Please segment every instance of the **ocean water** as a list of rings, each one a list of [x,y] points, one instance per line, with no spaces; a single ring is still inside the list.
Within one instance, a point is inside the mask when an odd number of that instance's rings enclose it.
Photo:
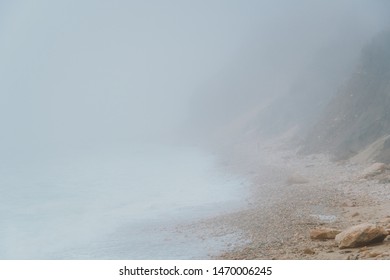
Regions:
[[[215,236],[199,237],[199,232],[176,230],[176,226],[184,223],[189,224],[198,220],[234,210],[242,206],[245,199],[246,180],[242,178],[224,173],[218,168],[215,158],[195,148],[149,147],[144,146],[122,151],[99,153],[56,154],[52,157],[30,157],[29,160],[2,161],[0,168],[0,259],[203,259],[224,249],[227,243],[233,242],[237,236],[230,234]]]

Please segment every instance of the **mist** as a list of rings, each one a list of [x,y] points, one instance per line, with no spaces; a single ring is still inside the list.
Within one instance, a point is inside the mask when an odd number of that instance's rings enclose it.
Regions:
[[[387,19],[382,1],[335,1],[324,3],[317,1],[300,1],[294,4],[287,1],[195,1],[117,1],[109,4],[102,1],[69,1],[63,3],[41,0],[33,3],[26,1],[3,1],[1,27],[1,125],[3,129],[2,147],[32,146],[37,148],[51,146],[106,146],[130,143],[134,141],[150,141],[171,136],[187,116],[190,98],[211,90],[213,95],[226,90],[228,98],[230,89],[235,88],[231,102],[225,108],[234,112],[237,99],[242,103],[268,96],[278,95],[286,90],[319,49],[335,44],[344,37],[342,48],[351,53],[356,52],[367,38],[382,28]],[[210,82],[221,86],[209,87]]]
[[[155,141],[170,136],[183,120],[188,106],[189,96],[194,93],[194,88],[222,69],[249,35],[255,15],[247,4],[242,6],[234,2],[197,3],[186,1],[117,1],[113,4],[102,1],[68,1],[64,4],[51,1],[13,1],[2,2],[1,47],[1,117],[3,130],[2,147],[10,146],[14,148],[33,145],[28,149],[54,146],[60,149],[64,147],[126,145],[135,141]],[[230,20],[238,15],[238,20]],[[237,7],[242,11],[237,14]]]
[[[217,139],[218,145],[251,129],[260,130],[265,126],[285,128],[269,121],[271,115],[283,123],[299,111],[299,118],[313,118],[304,108],[311,107],[312,100],[301,97],[300,108],[283,101],[286,96],[295,98],[305,87],[308,95],[317,84],[315,99],[325,104],[354,68],[361,49],[372,36],[388,27],[388,3],[384,1],[308,1],[207,0],[83,1],[16,0],[0,2],[0,164],[1,218],[5,225],[0,230],[0,258],[31,259],[44,258],[98,259],[133,258],[203,258],[209,255],[208,249],[221,250],[219,237],[204,244],[201,238],[161,230],[159,226],[211,216],[241,207],[247,198],[247,179],[240,175],[221,172],[216,155],[203,147],[193,147],[199,138],[210,138],[233,123],[246,122],[240,128]],[[156,247],[167,255],[155,256]],[[236,236],[223,235],[225,242]],[[192,246],[193,255],[188,255],[188,246]]]
[[[292,3],[285,1],[258,1],[256,6],[258,15],[254,24],[255,28],[247,40],[224,68],[200,86],[191,100],[190,122],[193,130],[189,137],[208,140],[217,134],[216,141],[223,142],[252,129],[262,131],[263,137],[274,136],[275,129],[279,133],[295,125],[290,122],[296,119],[301,123],[314,118],[347,81],[357,65],[362,48],[377,34],[389,27],[387,13],[389,6],[385,1],[300,1]],[[226,133],[226,127],[233,135]],[[242,131],[236,128],[241,125]]]

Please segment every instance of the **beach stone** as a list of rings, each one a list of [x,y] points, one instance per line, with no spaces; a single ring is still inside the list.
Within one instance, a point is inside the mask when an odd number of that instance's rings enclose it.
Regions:
[[[342,231],[333,228],[329,228],[321,227],[322,228],[317,228],[310,230],[310,238],[314,240],[320,240],[333,239],[337,236],[336,235],[340,233]]]
[[[370,252],[369,255],[370,258],[374,258],[381,255],[381,253],[379,252]]]
[[[305,184],[309,182],[310,181],[301,175],[299,174],[294,174],[290,175],[287,179],[287,184],[291,185],[294,184]]]
[[[367,178],[375,176],[381,173],[387,168],[386,164],[382,163],[375,163],[373,164],[364,170],[363,171],[361,175],[362,178]]]
[[[388,232],[382,227],[373,224],[365,223],[364,224],[360,224],[349,228],[336,235],[335,239],[337,244],[339,248],[352,248],[364,246],[369,244],[382,242],[387,236]]]
[[[310,248],[305,248],[303,251],[304,254],[313,255],[315,254],[315,251]]]

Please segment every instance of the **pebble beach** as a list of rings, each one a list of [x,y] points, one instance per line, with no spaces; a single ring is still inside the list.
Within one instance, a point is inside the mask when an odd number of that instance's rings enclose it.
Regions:
[[[298,149],[293,149],[282,142],[269,142],[259,148],[258,143],[240,143],[221,155],[220,165],[229,172],[234,172],[251,179],[250,195],[247,200],[247,206],[242,210],[202,221],[202,225],[213,229],[214,235],[240,233],[241,239],[235,244],[228,244],[228,249],[218,255],[210,256],[214,259],[235,259],[239,260],[254,259],[330,259],[390,259],[390,241],[388,237],[379,243],[353,248],[340,249],[334,239],[314,240],[309,236],[312,230],[323,227],[336,229],[342,231],[356,225],[367,223],[380,226],[388,230],[390,226],[390,186],[386,180],[390,175],[387,169],[369,176],[364,175],[373,163],[334,162],[329,156],[321,154],[309,155],[300,155]]]

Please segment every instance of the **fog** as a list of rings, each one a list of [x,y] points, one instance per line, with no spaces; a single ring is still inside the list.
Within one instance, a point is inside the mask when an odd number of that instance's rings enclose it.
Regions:
[[[213,3],[186,1],[117,1],[110,3],[103,1],[75,1],[57,2],[40,0],[33,3],[29,1],[18,1],[2,2],[1,39],[1,123],[3,130],[2,146],[11,145],[15,147],[21,145],[55,146],[112,145],[134,141],[143,141],[165,136],[177,127],[185,115],[189,96],[194,93],[194,88],[220,70],[238,50],[243,41],[248,38],[256,16],[250,5],[243,5],[233,2],[217,1]]]
[[[209,83],[230,84],[233,78],[237,90],[233,95],[250,96],[243,91],[250,89],[252,95],[275,95],[286,89],[295,77],[319,49],[331,45],[344,36],[350,37],[348,48],[353,52],[360,48],[363,41],[383,27],[387,19],[384,1],[302,1],[291,3],[287,1],[117,1],[110,3],[103,1],[40,1],[2,1],[0,33],[1,38],[0,55],[1,62],[0,73],[2,148],[8,150],[10,146],[16,149],[26,145],[37,149],[49,146],[60,148],[97,145],[107,146],[154,139],[172,134],[188,115],[190,96],[223,87],[208,87]],[[226,108],[234,110],[236,98],[232,98],[233,103]],[[234,77],[224,74],[235,69]]]
[[[236,122],[250,114],[255,128],[260,130],[268,126],[266,133],[281,125],[285,130],[290,121],[300,115],[299,119],[313,119],[312,111],[319,111],[349,78],[358,63],[361,50],[376,34],[389,27],[388,13],[389,5],[384,1],[293,1],[257,1],[254,7],[258,15],[254,23],[255,29],[237,52],[223,69],[201,85],[191,101],[191,119],[194,129],[191,137],[206,138],[228,124]],[[222,141],[231,136],[225,135],[217,140]],[[235,130],[236,135],[243,132]],[[321,103],[320,107],[315,103]],[[255,111],[258,116],[254,116]]]
[[[319,67],[312,76],[314,81],[329,74],[329,81],[337,80],[352,69],[361,48],[372,36],[388,26],[388,3],[384,1],[312,1],[205,0],[197,1],[176,0],[158,1],[94,1],[9,0],[0,2],[0,163],[1,219],[5,225],[0,228],[0,258],[131,258],[136,255],[126,255],[122,245],[137,247],[145,259],[156,257],[153,248],[143,248],[148,234],[135,226],[142,219],[161,222],[178,214],[188,217],[197,217],[215,212],[214,207],[245,200],[244,179],[216,172],[216,159],[205,152],[183,148],[183,140],[219,128],[252,108],[293,92],[290,88],[319,65],[331,61],[331,67]],[[174,239],[167,246],[175,249],[160,250],[168,253],[160,258],[188,258],[187,240],[178,245]],[[208,254],[191,238],[191,245],[199,251],[191,257],[202,258]],[[122,228],[131,228],[134,234],[123,234]],[[154,230],[153,240],[163,240]],[[182,145],[168,148],[159,146],[178,144]],[[161,213],[169,213],[163,219]]]

